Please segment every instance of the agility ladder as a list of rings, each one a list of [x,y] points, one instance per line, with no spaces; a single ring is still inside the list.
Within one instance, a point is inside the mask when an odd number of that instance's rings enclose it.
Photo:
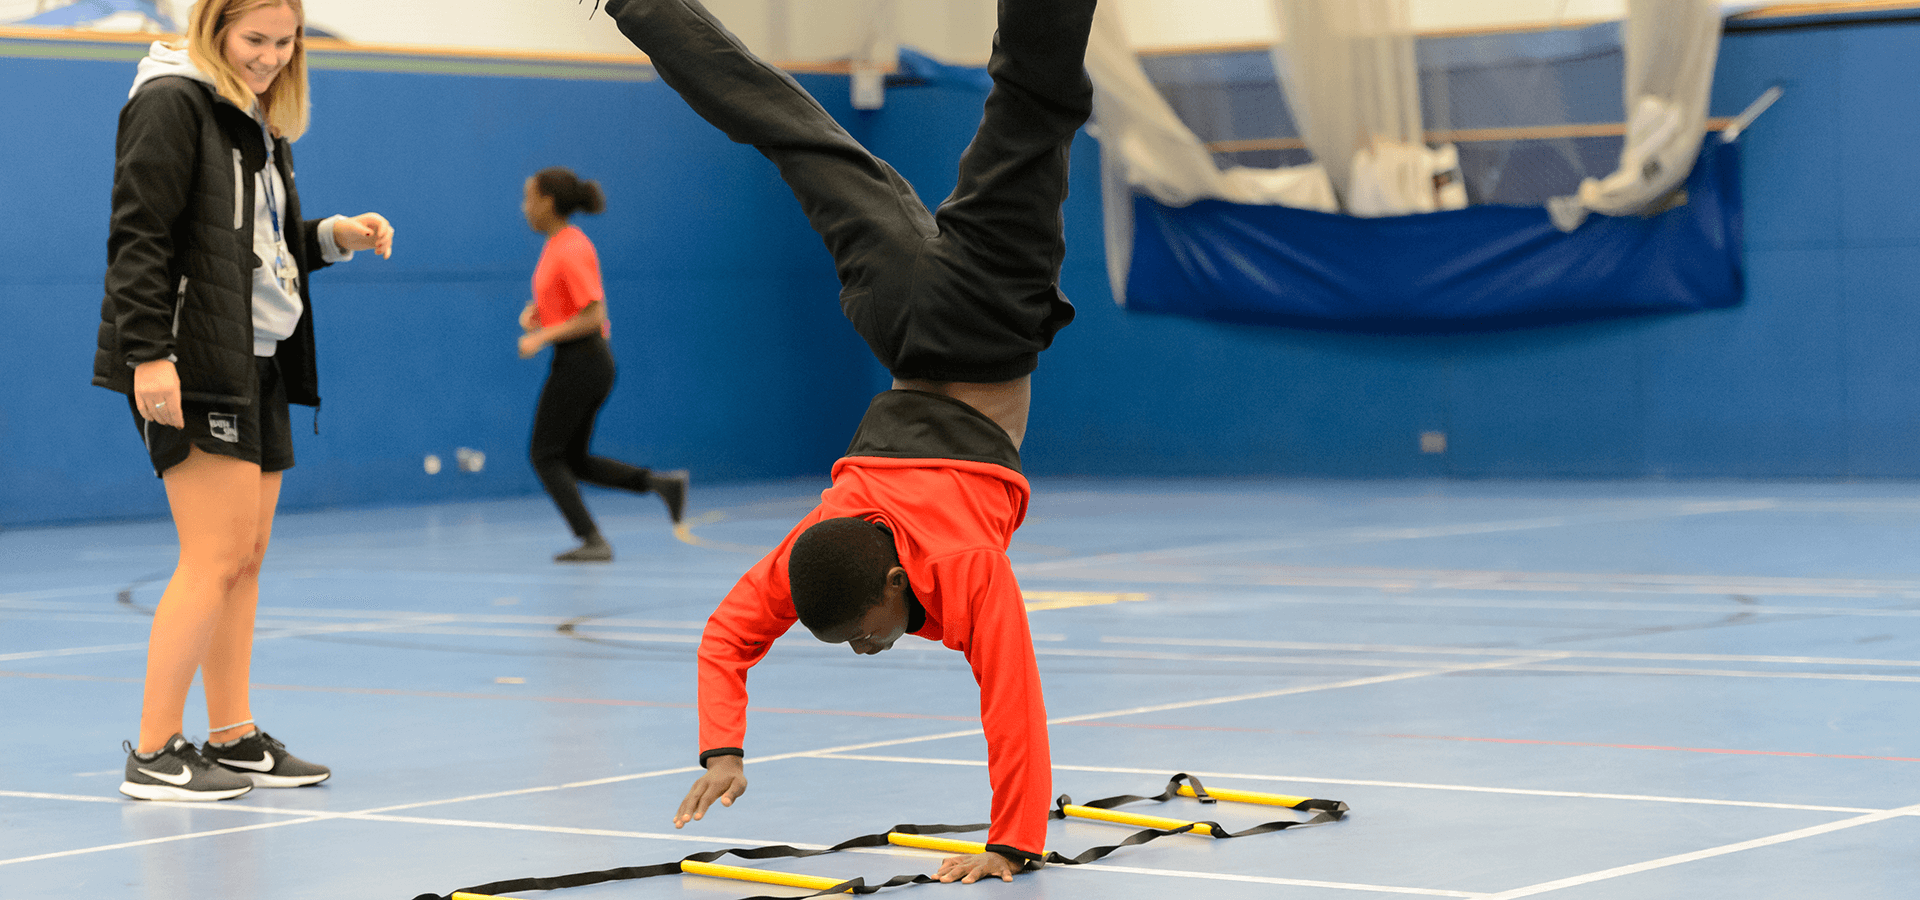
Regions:
[[[1075,818],[1138,826],[1142,829],[1115,844],[1095,847],[1071,857],[1050,850],[1043,855],[1047,865],[1080,865],[1098,860],[1124,847],[1141,844],[1171,835],[1192,834],[1224,840],[1340,820],[1350,808],[1344,802],[1237,790],[1204,788],[1196,777],[1181,772],[1171,777],[1165,790],[1156,796],[1120,795],[1075,805],[1067,794],[1059,797],[1049,815],[1052,819]],[[714,861],[728,855],[750,860],[786,857],[799,858],[891,844],[961,854],[985,853],[985,843],[942,838],[937,835],[988,829],[988,824],[950,825],[901,824],[882,832],[859,836],[821,850],[780,845],[705,851],[672,862],[555,876],[510,879],[464,888],[445,894],[420,894],[412,900],[514,900],[497,896],[505,892],[544,891],[615,881],[685,873],[815,890],[808,897],[842,893],[867,894],[906,884],[938,883],[927,874],[897,875],[882,883],[870,885],[861,877],[847,880],[719,864]],[[1305,821],[1283,820],[1264,823],[1235,832],[1211,821],[1189,821],[1118,811],[1115,807],[1138,802],[1164,802],[1176,796],[1190,797],[1209,805],[1219,800],[1277,806],[1316,813]],[[742,900],[797,900],[791,897],[762,895]]]

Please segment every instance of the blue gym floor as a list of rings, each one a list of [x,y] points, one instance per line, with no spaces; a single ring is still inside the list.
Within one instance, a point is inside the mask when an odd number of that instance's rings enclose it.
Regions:
[[[1012,884],[910,886],[882,893],[1007,898],[1792,898],[1912,898],[1920,867],[1920,485],[1042,480],[1011,554],[1025,589],[1051,713],[1055,790],[1080,800],[1161,790],[1173,772],[1198,773],[1208,785],[1343,800],[1353,807],[1345,821],[1228,841],[1181,835],[1118,851],[1102,863],[1024,874]],[[960,655],[914,637],[871,659],[791,633],[753,674],[747,796],[680,832],[669,822],[695,771],[694,652],[703,618],[740,572],[809,508],[823,481],[695,486],[684,539],[675,537],[654,497],[590,496],[619,557],[611,566],[561,567],[548,559],[571,544],[545,498],[281,515],[266,565],[255,667],[255,717],[296,753],[334,767],[330,783],[210,804],[137,803],[116,793],[138,710],[148,616],[174,560],[167,522],[0,531],[0,899],[401,900],[501,879],[664,862],[704,850],[777,843],[821,846],[902,823],[984,822],[988,796],[974,685]],[[574,900],[729,897],[801,892],[684,875],[517,896]],[[740,865],[871,881],[936,868],[938,854],[884,849]],[[1272,808],[1178,800],[1127,809],[1238,827],[1297,814]],[[1131,833],[1125,826],[1054,822],[1049,847],[1070,855]],[[187,727],[199,739],[207,726],[196,687]]]

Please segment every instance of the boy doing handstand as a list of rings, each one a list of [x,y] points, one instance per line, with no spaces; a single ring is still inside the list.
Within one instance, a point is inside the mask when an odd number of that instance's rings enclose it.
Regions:
[[[1051,789],[1046,713],[1022,597],[1005,551],[1025,515],[1030,490],[1019,459],[1037,358],[1075,313],[1056,285],[1064,251],[1062,214],[1071,141],[1090,113],[1092,92],[1083,61],[1095,0],[1001,0],[983,120],[961,159],[955,191],[931,213],[897,172],[862,147],[794,80],[752,55],[695,0],[608,0],[608,14],[692,109],[734,141],[753,146],[774,163],[835,260],[842,311],[893,376],[892,389],[875,397],[816,508],[740,579],[708,621],[698,655],[701,761],[706,770],[678,808],[676,828],[703,817],[714,801],[729,806],[742,794],[747,672],[797,620],[822,642],[849,644],[858,655],[882,653],[908,632],[963,652],[979,684],[993,798],[987,852],[942,861],[941,881],[1011,876],[1042,857]]]

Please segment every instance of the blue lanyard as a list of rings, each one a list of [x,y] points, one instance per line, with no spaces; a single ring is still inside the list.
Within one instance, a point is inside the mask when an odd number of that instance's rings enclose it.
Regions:
[[[261,185],[269,211],[273,231],[275,260],[272,269],[275,277],[279,280],[284,291],[291,296],[297,296],[297,283],[298,275],[289,259],[290,252],[283,237],[281,219],[273,183],[277,170],[274,166],[272,152],[269,148],[267,163],[261,173]]]
[[[277,206],[276,194],[273,188],[273,175],[277,173],[273,166],[272,156],[269,152],[267,165],[262,171],[262,184],[272,223],[277,253],[284,244],[281,227],[280,216]]]

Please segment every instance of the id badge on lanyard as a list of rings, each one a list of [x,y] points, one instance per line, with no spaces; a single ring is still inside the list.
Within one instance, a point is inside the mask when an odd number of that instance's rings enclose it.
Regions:
[[[262,185],[272,222],[275,258],[272,266],[276,278],[289,297],[298,297],[299,271],[285,240],[276,194],[273,186],[276,179],[272,177],[275,171],[270,153],[268,162],[261,172]]]

